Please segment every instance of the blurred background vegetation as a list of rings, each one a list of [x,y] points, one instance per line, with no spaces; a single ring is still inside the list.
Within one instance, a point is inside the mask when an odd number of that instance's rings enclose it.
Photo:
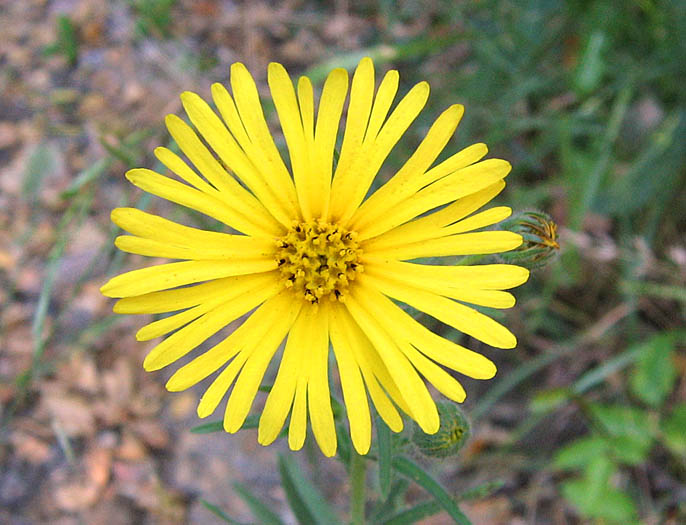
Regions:
[[[515,168],[500,202],[518,210],[547,211],[559,225],[561,254],[517,292],[518,307],[501,315],[519,337],[518,349],[508,352],[482,348],[499,366],[498,376],[490,382],[468,381],[465,410],[472,420],[472,439],[457,459],[428,466],[456,494],[489,481],[493,488],[462,505],[474,523],[686,523],[686,353],[686,2],[675,0],[584,1],[580,0],[340,1],[28,0],[0,4],[0,266],[0,520],[4,523],[221,523],[202,503],[203,497],[244,521],[251,521],[246,488],[289,519],[272,449],[259,448],[250,429],[237,436],[190,434],[197,393],[163,394],[164,374],[143,374],[140,363],[147,347],[132,336],[143,320],[113,316],[97,289],[107,276],[142,261],[115,253],[109,211],[119,205],[139,206],[183,221],[185,212],[144,196],[125,183],[124,170],[135,166],[157,167],[151,149],[170,140],[162,126],[164,114],[181,110],[177,94],[188,89],[207,95],[212,81],[227,82],[230,62],[244,61],[264,88],[267,62],[282,61],[292,74],[307,73],[319,84],[332,66],[354,67],[361,56],[373,56],[378,69],[400,69],[402,90],[428,79],[433,90],[427,107],[385,166],[388,177],[421,139],[433,119],[451,103],[465,104],[466,114],[448,150],[486,141],[493,155],[510,160]],[[343,510],[347,500],[343,468],[307,450],[300,455],[329,500]],[[437,514],[423,523],[448,523],[446,515]],[[405,504],[423,500],[417,491]],[[203,225],[201,216],[185,217]],[[229,483],[242,483],[235,494]]]

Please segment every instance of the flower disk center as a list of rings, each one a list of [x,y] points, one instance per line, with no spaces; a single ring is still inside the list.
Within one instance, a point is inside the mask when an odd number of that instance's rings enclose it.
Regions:
[[[301,223],[295,223],[286,235],[277,241],[276,259],[286,287],[293,288],[295,293],[311,303],[317,303],[324,298],[343,300],[349,284],[363,268],[358,259],[361,253],[355,232],[349,232],[335,225],[319,220],[311,220]]]

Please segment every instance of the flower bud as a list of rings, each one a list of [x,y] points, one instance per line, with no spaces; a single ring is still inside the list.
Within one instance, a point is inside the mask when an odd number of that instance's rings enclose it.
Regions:
[[[536,269],[544,266],[557,255],[560,247],[557,241],[557,225],[548,214],[541,212],[528,210],[514,214],[511,218],[501,224],[502,229],[508,230],[522,235],[523,243],[516,249],[500,255],[503,262],[520,265],[529,269]]]
[[[440,419],[440,426],[438,432],[432,435],[426,434],[415,424],[412,440],[422,454],[426,456],[441,458],[456,455],[466,442],[470,435],[470,426],[468,420],[456,404],[449,402],[438,402],[437,406]]]

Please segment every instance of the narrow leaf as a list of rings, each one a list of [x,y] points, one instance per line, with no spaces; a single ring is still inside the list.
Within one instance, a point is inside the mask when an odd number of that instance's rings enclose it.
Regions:
[[[444,487],[435,480],[427,473],[412,461],[402,456],[398,456],[393,459],[392,464],[395,470],[414,481],[432,495],[456,522],[460,525],[471,525],[470,521],[459,508],[457,504],[454,500],[447,492]]]
[[[211,512],[223,521],[231,525],[243,525],[242,523],[237,521],[233,519],[225,513],[222,509],[215,505],[210,503],[202,498],[200,501],[203,506],[204,506]]]
[[[216,432],[223,431],[223,421],[214,421],[212,422],[206,423],[198,425],[190,429],[190,432],[196,434],[204,434]]]
[[[244,486],[238,483],[233,484],[235,490],[244,502],[247,504],[258,523],[265,525],[283,525],[283,522],[278,515],[273,512],[272,510],[259,500]]]
[[[334,512],[317,489],[302,475],[300,468],[292,457],[279,454],[278,459],[278,466],[282,481],[282,485],[291,508],[299,523],[306,525],[320,524],[325,525],[339,524]]]
[[[376,417],[376,425],[378,445],[378,458],[379,484],[383,498],[388,498],[392,482],[392,470],[391,466],[392,454],[392,438],[390,429],[380,417]]]

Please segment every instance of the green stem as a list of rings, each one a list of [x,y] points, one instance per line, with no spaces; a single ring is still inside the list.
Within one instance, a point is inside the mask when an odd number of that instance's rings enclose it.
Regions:
[[[365,510],[366,496],[365,492],[366,470],[366,461],[364,457],[360,455],[353,449],[351,452],[350,474],[351,482],[351,521],[352,525],[364,525],[365,521]]]

